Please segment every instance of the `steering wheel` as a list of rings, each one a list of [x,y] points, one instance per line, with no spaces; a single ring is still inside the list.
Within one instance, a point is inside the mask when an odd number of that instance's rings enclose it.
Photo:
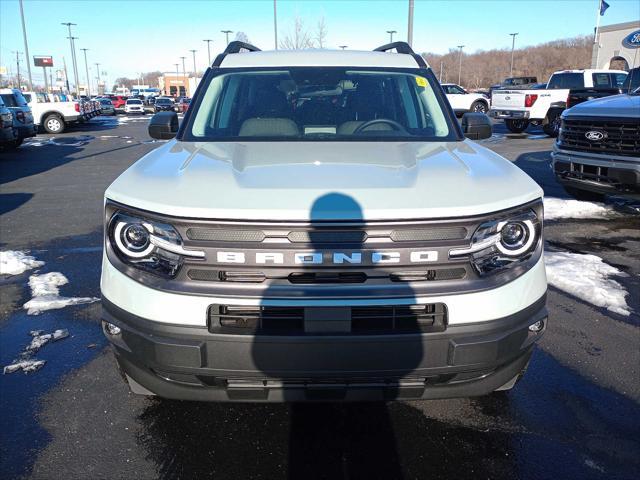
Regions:
[[[391,126],[394,130],[402,132],[406,132],[406,128],[394,120],[381,118],[379,119],[375,119],[365,122],[359,126],[354,130],[353,134],[357,134],[362,132],[366,129],[372,126],[382,124],[386,124]]]

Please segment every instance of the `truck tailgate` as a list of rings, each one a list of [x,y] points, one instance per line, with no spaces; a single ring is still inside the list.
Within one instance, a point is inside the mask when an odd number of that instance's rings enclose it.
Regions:
[[[498,110],[502,109],[507,110],[525,110],[524,104],[525,94],[521,91],[501,90],[493,91],[491,102],[491,108]]]

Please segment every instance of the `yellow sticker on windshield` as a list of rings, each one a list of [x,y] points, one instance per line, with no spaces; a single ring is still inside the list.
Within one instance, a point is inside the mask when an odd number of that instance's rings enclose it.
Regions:
[[[418,76],[416,76],[415,79],[417,85],[421,87],[427,87],[427,81],[424,77]]]

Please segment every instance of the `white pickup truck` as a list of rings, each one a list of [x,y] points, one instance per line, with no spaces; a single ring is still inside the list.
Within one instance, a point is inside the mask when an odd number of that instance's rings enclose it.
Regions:
[[[493,92],[490,116],[497,119],[504,119],[507,128],[514,133],[522,133],[530,124],[537,125],[542,125],[543,131],[551,137],[557,137],[560,124],[560,115],[565,109],[584,101],[620,93],[620,89],[626,77],[627,72],[616,70],[605,70],[586,69],[557,71],[552,74],[545,89],[516,90],[502,89]]]
[[[100,113],[99,107],[95,107],[95,102],[86,102],[73,100],[69,101],[58,101],[50,95],[42,93],[30,92],[24,92],[23,95],[32,111],[34,119],[34,123],[39,127],[43,128],[47,133],[58,134],[63,132],[70,123],[81,123],[87,121]]]

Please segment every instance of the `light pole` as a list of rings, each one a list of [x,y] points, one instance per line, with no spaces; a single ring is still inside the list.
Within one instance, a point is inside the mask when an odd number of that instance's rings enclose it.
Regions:
[[[29,83],[30,90],[34,91],[33,90],[32,73],[31,75],[30,60],[27,38],[25,22],[23,5],[23,1],[19,0],[19,4],[20,8],[21,18],[23,34],[24,46],[26,54],[26,61],[28,73]],[[45,84],[46,82],[46,72],[45,74]]]
[[[393,37],[394,33],[398,33],[397,32],[396,30],[387,30],[386,33],[388,33],[390,36],[390,43],[393,43]]]
[[[226,43],[228,46],[229,42],[229,34],[234,32],[230,30],[221,30],[221,33],[224,33],[226,37]]]
[[[205,39],[204,42],[207,42],[208,61],[208,65],[206,66],[210,67],[211,65],[210,45],[210,43],[214,41],[210,39]]]
[[[176,82],[178,81],[179,75],[179,63],[175,63],[177,64],[174,64],[176,68]],[[176,89],[176,97],[180,96],[179,93],[179,86],[177,86]],[[170,87],[169,89],[169,94],[170,92]]]
[[[463,49],[465,45],[461,45],[457,46],[459,49],[459,72],[458,85],[462,84],[461,83],[461,77],[462,59],[462,49]]]
[[[343,50],[347,48],[349,46],[345,45],[340,45],[339,48],[341,48]]]
[[[100,68],[100,63],[95,63],[97,74],[97,92],[100,93],[100,84],[101,78],[100,71],[99,66]]]
[[[76,95],[79,95],[78,90],[78,77],[76,57],[75,52],[75,48],[74,39],[77,39],[77,37],[73,37],[71,30],[71,26],[75,26],[76,24],[69,22],[61,23],[61,25],[67,26],[69,35],[70,45],[72,57],[72,64],[74,73],[75,81],[75,85]]]
[[[186,96],[187,92],[187,83],[188,83],[186,75],[185,61],[186,57],[185,56],[181,56],[183,57],[180,57],[182,61],[183,71],[183,83],[185,94]]]
[[[278,50],[278,45],[277,24],[277,11],[276,0],[273,1],[273,5],[274,29],[274,36],[275,50]]]
[[[87,96],[91,97],[90,96],[90,86],[91,80],[89,76],[88,66],[87,59],[87,54],[86,52],[90,49],[84,48],[80,48],[81,52],[82,50],[84,54],[85,66],[86,73],[87,87]]]
[[[196,60],[195,53],[198,51],[194,49],[188,50],[192,53],[193,57],[194,78],[195,76],[196,78]]]
[[[413,28],[414,6],[414,0],[409,0],[408,17],[408,26],[407,43],[411,46],[412,46],[413,36]]]
[[[511,77],[513,76],[514,58],[514,57],[515,37],[519,34],[517,33],[511,33],[508,35],[512,36],[512,44],[511,57],[510,76]]]
[[[17,76],[17,85],[18,89],[21,89],[20,72],[20,66],[19,55],[23,53],[24,52],[15,51],[11,53],[16,53]]]

